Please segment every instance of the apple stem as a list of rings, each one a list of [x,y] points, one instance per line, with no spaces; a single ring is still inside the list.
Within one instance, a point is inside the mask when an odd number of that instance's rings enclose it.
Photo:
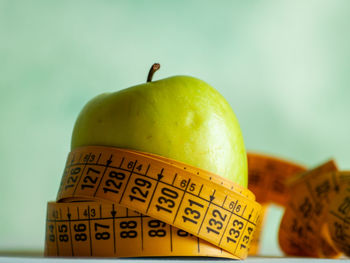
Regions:
[[[154,63],[150,69],[148,74],[147,81],[147,82],[151,82],[154,74],[160,67],[160,64],[158,63]]]

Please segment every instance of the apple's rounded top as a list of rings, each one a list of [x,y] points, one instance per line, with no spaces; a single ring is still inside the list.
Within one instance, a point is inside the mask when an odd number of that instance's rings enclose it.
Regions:
[[[72,149],[82,146],[93,145],[111,146],[139,150],[160,155],[192,165],[230,179],[243,186],[247,187],[247,159],[242,134],[237,120],[229,104],[217,91],[204,81],[190,76],[174,76],[162,80],[152,81],[116,92],[102,94],[96,97],[86,104],[77,119],[73,132],[71,145]]]

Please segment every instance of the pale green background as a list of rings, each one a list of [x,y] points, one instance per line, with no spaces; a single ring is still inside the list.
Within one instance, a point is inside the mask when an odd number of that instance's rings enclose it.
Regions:
[[[350,169],[350,101],[350,34],[350,1],[279,1],[176,1],[0,1],[0,168],[0,250],[13,249],[43,249],[46,202],[55,198],[66,156],[69,150],[70,138],[74,122],[81,108],[92,97],[103,92],[119,90],[145,81],[148,69],[153,62],[160,62],[162,66],[155,79],[178,74],[192,75],[205,80],[221,92],[233,107],[241,125],[247,148],[288,158],[313,166],[331,157],[335,158],[342,169]],[[275,238],[281,210],[273,210],[270,220],[270,226],[265,232],[263,254],[279,254]]]

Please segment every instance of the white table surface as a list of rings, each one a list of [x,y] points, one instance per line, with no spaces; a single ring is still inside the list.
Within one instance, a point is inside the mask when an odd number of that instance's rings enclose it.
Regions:
[[[198,258],[192,257],[156,258],[125,258],[121,259],[115,258],[111,259],[109,258],[103,259],[105,258],[91,258],[87,259],[77,258],[44,258],[40,252],[12,251],[0,251],[0,263],[32,263],[36,262],[43,263],[65,263],[69,262],[80,263],[114,262],[119,263],[148,263],[153,262],[160,263],[164,262],[173,263],[193,263],[214,262],[218,262],[222,263],[230,261],[234,261],[229,259],[211,258],[204,257]],[[249,257],[243,261],[250,263],[287,263],[298,263],[305,262],[310,263],[317,262],[315,263],[327,262],[331,263],[342,262],[350,262],[350,259],[346,258],[336,259],[326,259],[304,258],[280,257],[274,257],[264,256],[262,257]]]

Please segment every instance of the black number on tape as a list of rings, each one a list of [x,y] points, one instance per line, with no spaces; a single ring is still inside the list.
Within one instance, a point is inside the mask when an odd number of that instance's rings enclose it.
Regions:
[[[253,230],[251,227],[248,227],[248,235],[245,235],[243,238],[241,246],[241,249],[245,249],[247,247],[246,244],[247,246],[250,239],[250,236]]]
[[[163,195],[158,198],[158,203],[160,203],[156,205],[157,211],[158,211],[162,210],[172,214],[172,210],[169,208],[174,208],[175,204],[175,200],[178,198],[178,194],[177,192],[165,187],[163,188],[162,188],[161,192]],[[162,205],[166,205],[168,207],[160,206]]]
[[[65,190],[67,190],[69,188],[73,187],[75,183],[76,183],[78,178],[77,174],[81,171],[81,168],[79,167],[75,167],[77,168],[71,169],[70,174],[70,175],[67,180],[67,182],[65,186]],[[74,175],[76,176],[71,176]]]
[[[49,231],[49,241],[51,242],[55,242],[54,227],[55,226],[50,224],[48,227]]]
[[[121,181],[125,179],[125,174],[121,172],[117,172],[112,170],[109,174],[108,177],[111,179],[106,180],[105,185],[104,189],[103,187],[104,193],[109,192],[115,193],[118,194],[120,189],[122,185],[122,182],[117,182],[120,181]]]
[[[193,192],[194,191],[195,191],[196,184],[195,183],[191,183],[189,187],[189,191]]]
[[[191,218],[186,216],[182,216],[184,222],[190,222],[194,224],[197,224],[198,222],[199,217],[200,219],[201,214],[199,211],[193,208],[190,208],[193,206],[197,206],[201,208],[202,208],[205,206],[201,204],[190,199],[188,199],[191,207],[187,207],[185,208],[184,213],[187,215],[193,217]]]
[[[88,174],[100,174],[100,171],[89,167],[86,174],[85,178],[83,180],[84,184],[81,185],[82,190],[83,189],[86,188],[94,188],[95,184],[97,183],[98,177],[93,177]]]
[[[109,229],[110,227],[109,225],[105,225],[97,223],[95,223],[94,226],[96,233],[95,234],[95,238],[98,240],[102,240],[100,239],[106,240],[110,238],[110,233],[108,231],[104,231],[102,230]],[[100,228],[103,232],[96,232],[98,231],[99,231]]]
[[[126,221],[120,222],[120,228],[125,229],[135,229],[137,226],[137,222],[132,220],[130,221]],[[125,230],[120,232],[120,237],[123,238],[136,238],[137,236],[137,232],[134,230],[128,230],[130,231]]]
[[[69,241],[68,234],[60,234],[63,233],[67,233],[68,228],[66,227],[68,226],[63,224],[58,226],[58,231],[60,232],[59,237],[59,241],[62,242],[67,242]]]
[[[151,237],[162,237],[166,236],[166,231],[163,229],[153,229],[148,231],[148,235]],[[167,225],[165,223],[158,220],[151,220],[148,222],[148,226],[151,228],[163,228]]]
[[[151,182],[141,178],[136,178],[135,181],[134,181],[137,186],[132,187],[131,192],[135,195],[129,195],[130,199],[130,201],[136,200],[145,203],[146,201],[146,199],[150,191],[142,189],[144,188],[144,187],[148,189],[152,186]],[[140,196],[137,196],[138,195]]]
[[[212,232],[218,235],[219,235],[220,232],[217,230],[221,230],[223,227],[223,222],[225,222],[227,215],[222,216],[222,215],[219,210],[215,209],[212,213],[213,217],[214,217],[209,220],[209,225],[213,227],[207,227],[207,229],[208,233]],[[220,218],[218,220],[214,219],[215,218]],[[216,229],[213,228],[215,227]]]
[[[96,216],[96,212],[94,208],[92,208],[92,210],[91,208],[89,212],[88,209],[85,209],[83,214],[85,215],[83,216],[90,217],[88,216],[92,217],[95,217]],[[90,212],[90,216],[89,214]]]
[[[234,220],[232,224],[233,228],[232,227],[229,231],[229,235],[233,237],[234,238],[228,237],[227,238],[227,243],[230,242],[236,243],[238,238],[240,234],[240,230],[242,229],[244,225],[243,222],[242,222],[238,220]]]
[[[84,233],[79,233],[81,232],[85,232],[86,230],[86,225],[82,223],[78,224],[74,224],[74,227],[73,227],[76,232],[79,232],[74,235],[75,241],[86,241],[87,239],[87,235]]]
[[[86,229],[86,225],[82,223],[80,224],[74,224],[74,230],[77,232],[84,232]]]
[[[181,229],[178,229],[177,234],[178,236],[183,237],[191,236],[192,238],[193,235],[188,233],[188,232],[185,231]]]

